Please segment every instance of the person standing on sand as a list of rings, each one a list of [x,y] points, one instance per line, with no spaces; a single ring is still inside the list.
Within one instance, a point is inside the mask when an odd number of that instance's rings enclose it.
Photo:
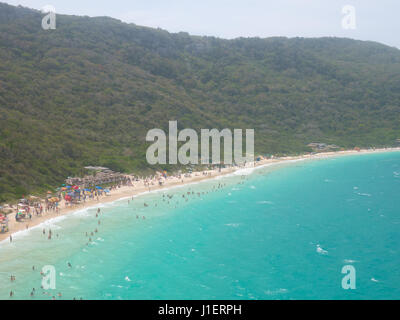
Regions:
[[[10,238],[10,243],[12,243],[12,239],[13,241],[12,236],[11,234],[10,236],[9,240]]]

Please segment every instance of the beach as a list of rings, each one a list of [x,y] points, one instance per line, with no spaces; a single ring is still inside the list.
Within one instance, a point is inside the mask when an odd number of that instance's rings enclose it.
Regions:
[[[400,181],[400,154],[398,149],[316,154],[304,156],[258,160],[255,167],[232,168],[188,174],[183,180],[170,175],[161,188],[156,178],[149,188],[144,185],[146,178],[136,180],[134,186],[111,189],[112,195],[71,208],[62,208],[59,214],[50,212],[28,230],[15,231],[12,243],[6,237],[1,244],[0,299],[64,300],[83,299],[107,300],[122,299],[313,299],[363,299],[398,298],[400,275],[393,273],[399,257],[398,215],[399,199],[397,195]],[[343,290],[341,283],[341,268],[349,263],[357,270],[357,290]],[[54,266],[56,286],[51,289],[42,288],[43,280],[41,272],[45,266]],[[382,259],[386,264],[382,270]]]
[[[15,221],[14,214],[9,214],[9,232],[0,235],[0,241],[4,241],[10,238],[15,233],[35,227],[51,219],[67,215],[75,211],[102,204],[115,201],[122,198],[127,198],[155,191],[202,181],[215,178],[233,173],[239,170],[243,170],[244,174],[246,170],[258,167],[288,163],[294,161],[298,161],[314,159],[321,159],[348,155],[376,153],[400,151],[400,147],[396,148],[349,150],[301,155],[266,159],[262,159],[247,167],[241,167],[237,166],[198,172],[194,172],[186,176],[179,178],[172,176],[168,177],[160,187],[156,180],[150,182],[154,184],[146,187],[144,179],[135,182],[133,186],[122,186],[116,190],[113,190],[110,195],[101,197],[98,199],[87,200],[85,203],[67,207],[64,200],[61,201],[59,213],[55,211],[49,212],[45,212],[40,216],[33,216],[31,220],[19,222]]]

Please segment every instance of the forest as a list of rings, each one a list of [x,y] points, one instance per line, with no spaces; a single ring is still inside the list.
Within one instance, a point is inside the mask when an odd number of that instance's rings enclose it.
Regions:
[[[393,146],[400,135],[400,49],[373,42],[338,38],[240,38],[229,40],[212,37],[192,36],[186,33],[170,33],[164,30],[138,26],[107,17],[72,16],[57,14],[57,26],[55,30],[43,30],[41,24],[44,14],[35,10],[0,3],[0,203],[34,192],[42,192],[59,185],[66,177],[83,174],[83,166],[104,166],[116,171],[143,174],[162,168],[146,163],[146,134],[150,129],[159,128],[168,131],[168,121],[178,120],[179,129],[192,128],[198,131],[203,128],[255,129],[255,153],[262,155],[298,154],[311,151],[307,144],[314,142],[334,144],[343,148]],[[165,166],[161,169],[173,170],[177,168]]]

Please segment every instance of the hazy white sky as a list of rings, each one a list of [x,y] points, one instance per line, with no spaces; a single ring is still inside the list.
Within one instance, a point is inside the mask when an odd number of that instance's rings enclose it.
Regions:
[[[186,31],[194,35],[208,35],[225,38],[246,37],[258,37],[281,36],[293,37],[297,36],[306,37],[334,36],[376,41],[400,48],[400,0],[196,0],[49,0],[0,0],[15,5],[20,4],[27,7],[39,9],[46,5],[53,5],[57,13],[94,16],[110,16],[126,22],[153,27],[159,27],[172,32]],[[343,16],[342,9],[346,4],[355,7],[356,29],[342,29],[342,23]]]

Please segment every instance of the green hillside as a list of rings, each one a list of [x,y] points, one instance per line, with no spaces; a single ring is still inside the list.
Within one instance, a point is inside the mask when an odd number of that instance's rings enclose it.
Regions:
[[[41,27],[42,12],[0,3],[0,202],[35,191],[42,191],[59,184],[67,175],[80,174],[84,165],[99,165],[126,172],[137,172],[149,169],[144,156],[148,145],[145,141],[146,132],[153,128],[168,129],[168,120],[178,120],[179,128],[254,128],[256,135],[256,152],[261,154],[294,153],[309,151],[307,144],[311,142],[333,143],[345,148],[393,145],[396,138],[400,138],[400,50],[376,43],[336,38],[307,39],[303,38],[241,38],[233,40],[191,36],[186,33],[173,34],[163,30],[142,27],[105,17],[95,18],[57,15],[57,29],[44,31]]]

